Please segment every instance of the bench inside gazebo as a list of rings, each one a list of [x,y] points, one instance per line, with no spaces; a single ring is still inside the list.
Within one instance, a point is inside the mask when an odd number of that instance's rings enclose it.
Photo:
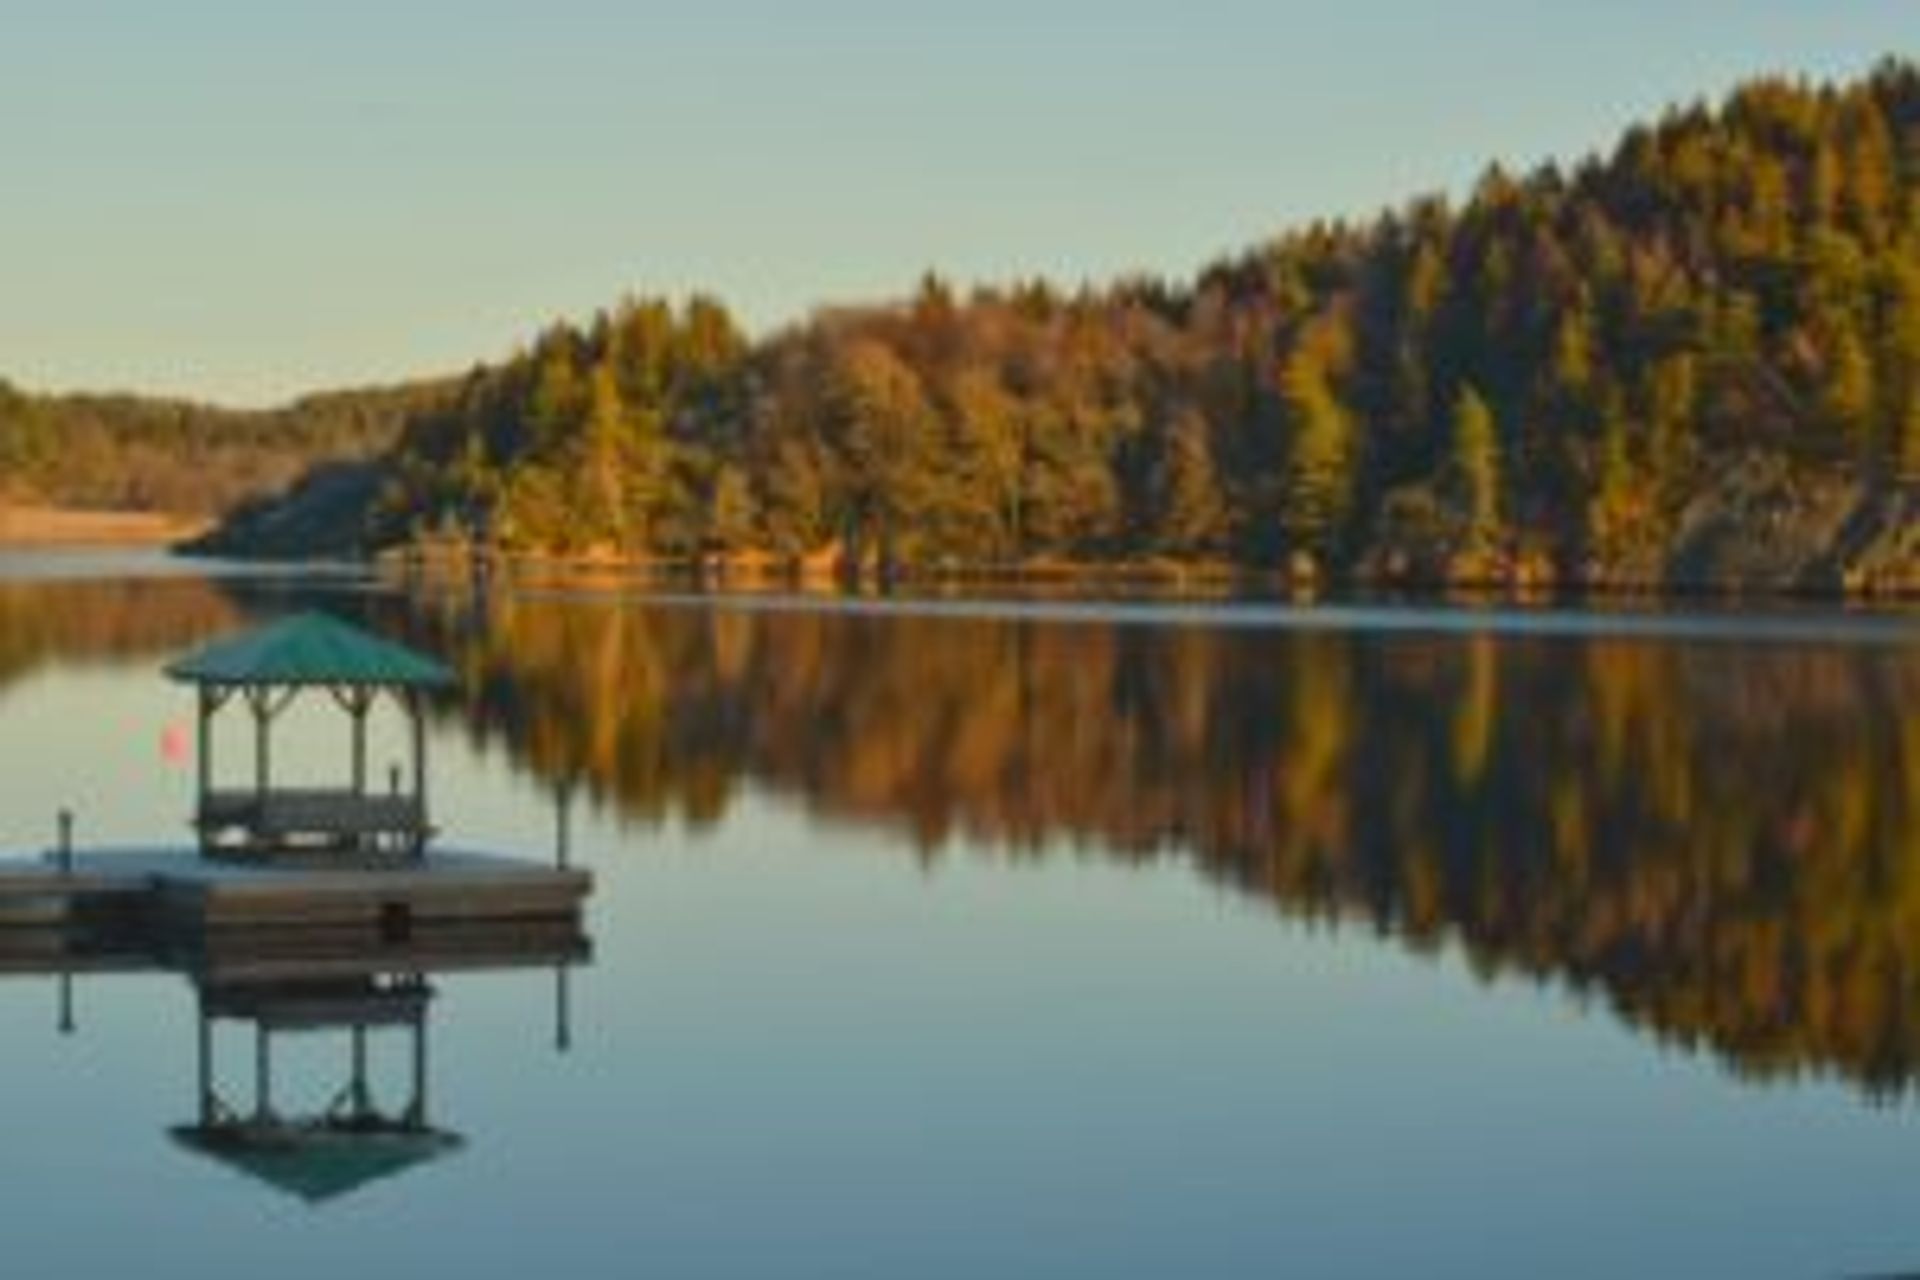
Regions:
[[[198,688],[198,802],[194,822],[203,854],[268,860],[323,855],[351,862],[421,857],[433,832],[427,811],[425,695],[454,682],[451,672],[432,659],[319,612],[282,618],[256,631],[215,644],[166,668],[168,676]],[[345,784],[336,788],[278,787],[273,779],[273,728],[276,720],[302,693],[324,693],[333,699],[350,720],[350,761]],[[391,696],[408,718],[412,748],[411,787],[403,790],[397,775],[385,793],[368,787],[367,724],[380,696]],[[213,756],[213,725],[222,709],[235,701],[248,708],[254,725],[254,772],[251,786],[217,787]]]

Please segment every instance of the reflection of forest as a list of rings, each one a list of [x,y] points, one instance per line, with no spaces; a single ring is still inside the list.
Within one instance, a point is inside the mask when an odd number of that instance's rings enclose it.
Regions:
[[[1677,1042],[1709,1046],[1751,1074],[1834,1069],[1878,1090],[1920,1079],[1920,715],[1920,656],[1896,647],[1314,633],[691,607],[506,595],[483,607],[447,597],[408,607],[376,599],[370,621],[444,653],[462,674],[471,729],[546,777],[572,776],[624,816],[717,819],[741,782],[794,795],[822,816],[903,825],[926,857],[959,835],[1020,857],[1066,841],[1130,859],[1174,854],[1294,915],[1361,920],[1422,950],[1454,942],[1482,969],[1558,980],[1603,997],[1632,1022]],[[0,685],[52,659],[157,657],[284,601],[182,581],[0,588]]]
[[[929,857],[953,834],[978,837],[1016,857],[1063,839],[1138,858],[1171,851],[1293,915],[1359,918],[1421,950],[1456,941],[1487,972],[1517,971],[1599,993],[1631,1021],[1679,1043],[1709,1045],[1750,1074],[1836,1069],[1877,1090],[1902,1086],[1920,1072],[1920,884],[1910,849],[1920,828],[1920,720],[1901,711],[1920,695],[1920,660],[1895,647],[1304,633],[694,608],[520,598],[494,601],[480,619],[449,603],[411,615],[415,638],[445,650],[464,674],[477,733],[499,737],[543,775],[573,774],[625,815],[717,817],[737,779],[798,795],[822,815],[908,824]]]
[[[205,580],[156,578],[55,582],[20,581],[0,583],[0,689],[45,664],[56,662],[104,662],[145,660],[237,625],[241,613],[226,596]]]

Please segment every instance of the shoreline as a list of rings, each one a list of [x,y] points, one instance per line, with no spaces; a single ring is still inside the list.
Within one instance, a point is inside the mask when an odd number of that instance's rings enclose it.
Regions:
[[[18,504],[0,504],[0,549],[12,550],[101,549],[170,549],[203,534],[212,524],[206,519],[156,512],[124,511]]]
[[[775,594],[867,599],[902,597],[955,600],[1115,598],[1180,602],[1276,601],[1297,604],[1452,602],[1525,606],[1731,604],[1825,605],[1840,609],[1920,603],[1920,587],[1745,581],[1655,581],[1612,576],[1586,580],[1537,575],[1297,574],[1282,568],[1250,568],[1225,562],[1036,562],[1031,564],[924,567],[885,575],[851,570],[821,558],[800,561],[764,556],[708,559],[616,559],[608,557],[460,551],[412,546],[389,550],[364,559],[368,569],[409,582],[477,588],[497,585],[567,590],[669,589],[747,598]]]

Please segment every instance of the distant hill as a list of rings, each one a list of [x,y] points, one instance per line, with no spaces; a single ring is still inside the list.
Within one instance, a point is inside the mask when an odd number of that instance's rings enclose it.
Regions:
[[[280,491],[317,464],[373,456],[394,447],[408,418],[444,400],[453,385],[443,381],[312,395],[269,410],[236,410],[185,401],[134,396],[34,395],[0,382],[0,505],[159,513],[187,517],[221,517],[245,502]]]
[[[1756,80],[1717,105],[1679,108],[1570,170],[1489,171],[1463,205],[1427,198],[1363,224],[1314,224],[1178,283],[1140,278],[1068,294],[1040,282],[961,295],[934,278],[898,307],[832,312],[753,344],[717,302],[630,302],[581,325],[556,325],[511,360],[475,371],[444,403],[413,416],[360,504],[334,504],[367,546],[452,535],[500,551],[627,559],[733,557],[822,560],[883,574],[1058,563],[1210,565],[1382,580],[1913,588],[1920,585],[1914,514],[1920,470],[1920,71],[1894,61],[1849,85]]]

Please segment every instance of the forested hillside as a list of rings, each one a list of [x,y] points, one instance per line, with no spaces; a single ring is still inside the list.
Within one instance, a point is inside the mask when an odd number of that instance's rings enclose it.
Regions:
[[[1718,105],[1677,110],[1571,170],[1489,171],[1462,205],[1426,199],[1367,223],[1308,226],[1180,284],[1142,278],[1070,293],[1039,283],[962,294],[932,277],[902,306],[828,313],[753,344],[715,301],[633,301],[580,326],[556,325],[511,361],[475,372],[442,409],[417,416],[390,457],[381,496],[360,518],[375,543],[449,533],[507,550],[636,558],[763,554],[901,571],[1059,562],[1175,561],[1376,577],[1914,586],[1913,483],[1920,475],[1920,71],[1893,62],[1847,87],[1760,80]]]
[[[370,457],[393,447],[408,416],[424,411],[445,395],[444,382],[309,396],[273,410],[242,411],[189,402],[130,396],[32,396],[0,381],[0,504],[13,502],[210,516],[225,514],[244,501],[276,492],[317,464]]]

